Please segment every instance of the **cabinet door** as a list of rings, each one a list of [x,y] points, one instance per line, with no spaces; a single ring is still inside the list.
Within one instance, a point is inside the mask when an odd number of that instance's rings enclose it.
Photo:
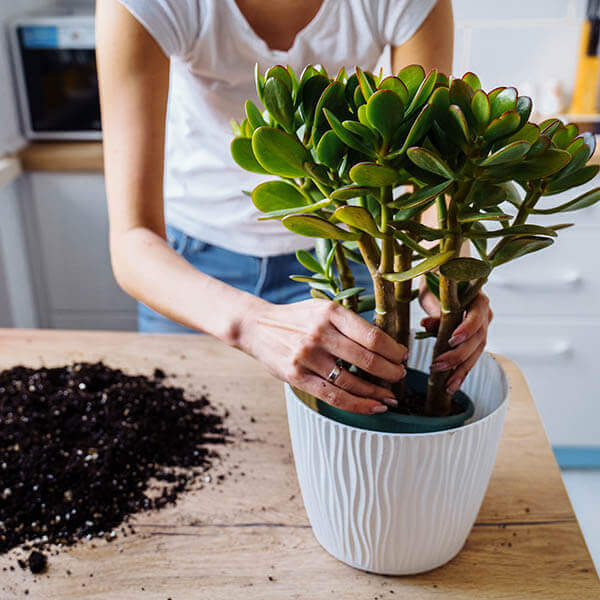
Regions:
[[[99,174],[56,174],[36,173],[31,175],[31,202],[32,210],[29,216],[39,237],[30,241],[33,246],[32,256],[39,256],[43,286],[46,291],[45,308],[50,326],[64,328],[99,329],[135,329],[135,301],[119,288],[113,276],[110,262],[108,240],[108,220],[103,176]]]
[[[551,443],[558,446],[600,446],[600,380],[597,362],[600,351],[600,320],[583,318],[509,318],[500,318],[493,321],[489,334],[488,350],[504,355],[516,362],[525,375]]]

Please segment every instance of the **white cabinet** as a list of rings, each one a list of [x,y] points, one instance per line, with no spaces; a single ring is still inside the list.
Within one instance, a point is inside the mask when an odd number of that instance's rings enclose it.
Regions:
[[[108,242],[108,222],[103,174],[34,173],[29,175],[29,198],[25,198],[28,239],[31,256],[37,257],[38,296],[41,301],[40,318],[41,326],[72,329],[136,329],[136,303],[118,287],[111,270]]]
[[[600,352],[600,209],[597,205],[580,211],[540,217],[530,220],[545,225],[567,222],[576,222],[575,227],[561,231],[555,245],[536,254],[528,255],[495,270],[486,288],[496,317],[490,330],[488,349],[505,355],[514,360],[524,372],[552,444],[556,446],[600,446],[600,372],[597,362]],[[600,185],[600,176],[588,184],[564,194],[543,198],[541,205],[554,206],[580,195],[586,190]]]

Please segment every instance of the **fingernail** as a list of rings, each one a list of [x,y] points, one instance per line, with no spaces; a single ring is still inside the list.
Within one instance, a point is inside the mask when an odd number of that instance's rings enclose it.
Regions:
[[[450,338],[448,342],[451,347],[454,347],[460,344],[465,341],[466,337],[465,334],[460,334]]]
[[[381,401],[383,402],[389,406],[396,407],[398,406],[398,401],[394,398],[385,398]]]
[[[406,369],[403,365],[400,369],[400,378],[404,378],[406,375]]]
[[[388,409],[388,407],[384,405],[378,404],[380,405],[376,405],[371,408],[371,414],[375,414],[382,413],[386,412]]]
[[[436,372],[448,370],[450,368],[449,364],[443,361],[439,362],[436,362],[432,363],[430,367],[430,371]]]

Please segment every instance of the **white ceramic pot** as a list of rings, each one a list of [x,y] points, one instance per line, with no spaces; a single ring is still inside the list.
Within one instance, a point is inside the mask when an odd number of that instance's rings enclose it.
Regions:
[[[413,574],[433,569],[451,560],[461,549],[474,523],[484,496],[493,467],[506,413],[509,388],[505,373],[491,355],[486,353],[481,358],[461,387],[475,403],[475,415],[462,427],[451,430],[421,434],[398,434],[367,431],[340,424],[321,415],[301,401],[289,385],[285,385],[289,427],[297,473],[306,510],[316,539],[333,556],[354,567],[376,573],[392,575]],[[412,339],[409,366],[427,372],[431,359],[434,339],[416,340]]]

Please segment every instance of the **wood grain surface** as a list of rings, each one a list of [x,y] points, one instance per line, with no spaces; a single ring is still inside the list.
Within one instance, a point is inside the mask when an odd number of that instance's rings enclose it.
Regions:
[[[73,142],[60,141],[56,142],[32,142],[19,152],[19,157],[23,171],[70,172],[103,172],[103,165],[102,142]]]
[[[0,369],[18,364],[54,366],[80,360],[100,360],[131,373],[150,373],[159,366],[170,375],[169,381],[185,386],[190,392],[207,391],[218,410],[230,410],[228,424],[235,437],[212,472],[212,481],[183,496],[176,506],[136,516],[132,521],[136,533],[109,543],[103,540],[86,541],[50,557],[48,573],[37,577],[16,567],[18,549],[0,557],[0,599],[27,598],[45,600],[135,600],[328,599],[436,599],[600,599],[600,585],[525,380],[516,365],[499,357],[511,380],[510,408],[495,469],[480,514],[462,552],[447,565],[419,576],[385,577],[355,570],[337,561],[320,548],[311,531],[298,487],[291,452],[281,383],[270,376],[254,360],[205,336],[169,336],[98,332],[0,330]]]

